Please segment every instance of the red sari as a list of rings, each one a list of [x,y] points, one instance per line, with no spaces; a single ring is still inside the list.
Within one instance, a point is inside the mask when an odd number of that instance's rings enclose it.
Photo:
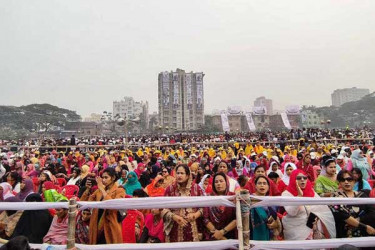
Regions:
[[[178,215],[186,219],[187,215],[190,213],[194,213],[199,210],[202,214],[203,212],[202,208],[182,208],[178,209],[165,209],[162,211],[162,215],[164,223],[165,235],[166,235],[165,240],[167,242],[183,242],[200,241],[202,238],[202,222],[201,218],[198,219],[192,222],[188,222],[187,226],[183,227],[181,226],[172,219],[173,215]],[[175,182],[171,185],[167,187],[164,196],[202,196],[203,193],[200,187],[196,184],[192,182],[192,176],[190,176],[187,183],[186,188],[181,188],[179,184]]]

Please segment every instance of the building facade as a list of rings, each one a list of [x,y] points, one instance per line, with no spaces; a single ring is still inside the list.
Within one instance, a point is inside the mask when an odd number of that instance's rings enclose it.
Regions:
[[[266,109],[266,114],[269,115],[273,115],[273,104],[271,99],[267,99],[263,96],[256,98],[256,100],[254,102],[254,107],[258,108],[263,107],[267,108]]]
[[[204,74],[201,72],[192,73],[194,72],[186,73],[184,70],[178,69],[174,72],[161,72],[158,76],[158,89],[159,125],[169,131],[183,131],[196,130],[202,128],[204,124],[204,103],[203,80]]]
[[[338,107],[348,102],[357,101],[359,100],[370,93],[369,89],[363,89],[354,87],[352,88],[337,89],[331,94],[332,104],[332,105]]]
[[[318,113],[311,110],[304,110],[301,112],[302,126],[305,128],[321,128],[323,127],[321,123],[321,122],[324,118],[319,115]]]
[[[147,100],[146,102],[140,101],[136,101],[131,97],[124,97],[124,99],[119,101],[114,101],[113,104],[113,117],[116,118],[122,118],[129,121],[130,120],[139,120],[141,125],[141,128],[146,129],[148,129],[149,117],[149,106]]]

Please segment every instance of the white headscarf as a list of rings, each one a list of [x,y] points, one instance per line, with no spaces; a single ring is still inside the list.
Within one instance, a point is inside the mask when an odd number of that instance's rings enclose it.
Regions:
[[[296,165],[293,163],[289,162],[285,164],[284,167],[284,174],[282,178],[282,181],[286,184],[284,185],[289,185],[290,177],[289,175],[288,177],[286,170],[288,166],[291,166],[293,169],[293,171],[297,169]]]

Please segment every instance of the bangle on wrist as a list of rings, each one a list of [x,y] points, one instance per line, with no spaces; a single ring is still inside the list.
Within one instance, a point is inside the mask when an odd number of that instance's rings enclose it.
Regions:
[[[221,229],[223,230],[223,233],[224,235],[228,233],[228,232],[225,228]]]

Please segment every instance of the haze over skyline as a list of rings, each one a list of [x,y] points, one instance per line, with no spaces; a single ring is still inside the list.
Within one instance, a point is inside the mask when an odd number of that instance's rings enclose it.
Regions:
[[[112,102],[129,95],[138,101],[149,101],[150,112],[157,111],[158,99],[158,73],[179,68],[189,72],[204,72],[205,113],[209,113],[215,109],[224,109],[228,106],[241,106],[245,109],[251,107],[256,97],[263,96],[272,99],[276,110],[284,109],[286,105],[311,105],[322,106],[331,105],[331,94],[335,89],[352,87],[367,88],[374,92],[375,45],[375,2],[370,0],[358,1],[337,0],[333,1],[320,0],[308,1],[292,0],[274,1],[246,0],[224,1],[191,0],[185,1],[160,0],[128,1],[71,1],[42,0],[28,1],[0,1],[0,88],[0,105],[25,105],[33,103],[47,103],[74,110],[83,117],[104,111],[112,111]]]

